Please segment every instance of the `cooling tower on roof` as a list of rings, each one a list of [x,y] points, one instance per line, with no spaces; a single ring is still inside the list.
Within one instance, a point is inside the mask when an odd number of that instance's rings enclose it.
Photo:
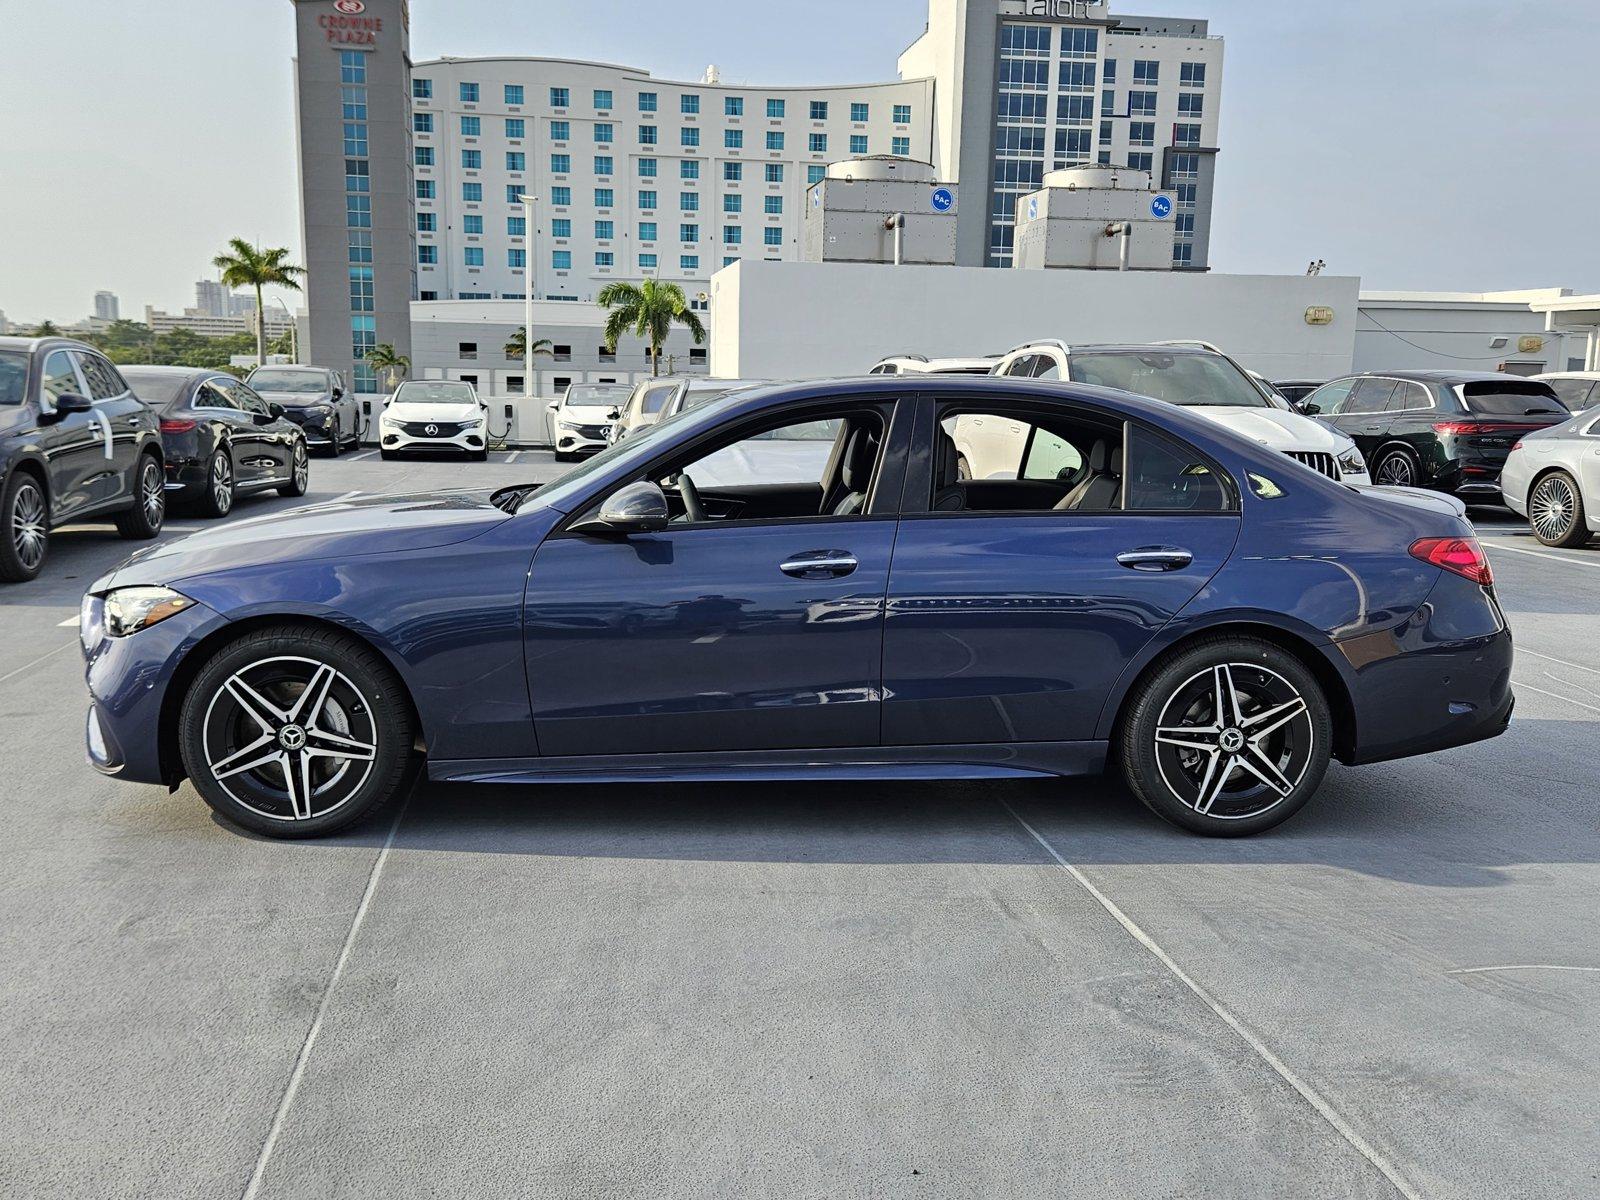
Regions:
[[[802,244],[805,261],[894,263],[897,240],[902,264],[951,265],[955,262],[956,218],[959,190],[955,184],[939,182],[930,163],[898,156],[880,155],[846,159],[828,165],[824,177],[806,191]]]

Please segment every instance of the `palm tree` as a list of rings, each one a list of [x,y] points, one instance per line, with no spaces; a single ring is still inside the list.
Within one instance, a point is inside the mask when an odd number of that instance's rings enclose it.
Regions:
[[[59,328],[53,324],[50,320],[46,319],[39,324],[34,331],[33,336],[42,338],[55,336],[59,336]]]
[[[258,364],[265,364],[266,344],[263,286],[275,286],[296,291],[302,290],[296,279],[307,274],[304,268],[285,261],[288,251],[284,248],[265,249],[254,247],[240,237],[229,240],[231,252],[217,255],[212,262],[221,270],[221,281],[230,288],[254,287],[256,301],[256,334]]]
[[[411,368],[411,361],[408,356],[396,354],[393,344],[381,343],[370,348],[366,353],[365,358],[374,371],[383,375],[391,391],[395,390],[397,378],[404,377]]]
[[[610,310],[604,330],[606,348],[614,354],[620,334],[631,329],[636,335],[649,341],[653,376],[659,374],[660,351],[674,321],[680,323],[690,331],[696,344],[703,343],[706,336],[704,327],[697,316],[689,309],[685,294],[679,285],[647,278],[640,284],[617,281],[604,286],[598,297],[599,306]]]
[[[505,343],[504,353],[508,359],[522,360],[526,354],[527,330],[525,326],[516,330]],[[553,343],[548,339],[534,339],[531,356],[553,356]]]

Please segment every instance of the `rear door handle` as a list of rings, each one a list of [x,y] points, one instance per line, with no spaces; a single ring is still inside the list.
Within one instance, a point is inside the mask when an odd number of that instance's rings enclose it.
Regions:
[[[1147,546],[1124,551],[1116,556],[1119,564],[1130,569],[1151,572],[1180,570],[1188,566],[1194,561],[1192,553],[1182,548],[1158,546]]]
[[[849,551],[821,550],[796,554],[780,564],[780,570],[793,577],[805,579],[821,579],[847,576],[855,571],[859,565],[857,558]]]

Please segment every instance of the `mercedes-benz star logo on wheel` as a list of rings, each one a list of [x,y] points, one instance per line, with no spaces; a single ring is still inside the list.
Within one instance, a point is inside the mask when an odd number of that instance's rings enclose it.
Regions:
[[[290,724],[285,726],[278,732],[278,739],[282,748],[289,751],[296,751],[302,749],[306,745],[307,737],[305,729],[298,725]]]
[[[436,436],[439,431],[437,424],[429,424],[425,426],[425,434],[429,436]]]

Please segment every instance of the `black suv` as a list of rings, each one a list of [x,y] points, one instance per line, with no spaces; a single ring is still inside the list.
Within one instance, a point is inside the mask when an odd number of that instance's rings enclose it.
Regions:
[[[1547,383],[1499,373],[1420,370],[1367,373],[1333,380],[1312,392],[1300,404],[1302,412],[1320,418],[1353,439],[1367,461],[1374,485],[1426,487],[1450,493],[1467,503],[1501,503],[1499,476],[1508,454],[1520,435],[1565,421],[1571,416]]]
[[[111,514],[124,537],[147,539],[159,534],[165,514],[165,471],[157,416],[133,392],[112,363],[89,345],[65,338],[35,339],[0,337],[0,583],[34,579],[44,565],[50,530],[62,524]]]

